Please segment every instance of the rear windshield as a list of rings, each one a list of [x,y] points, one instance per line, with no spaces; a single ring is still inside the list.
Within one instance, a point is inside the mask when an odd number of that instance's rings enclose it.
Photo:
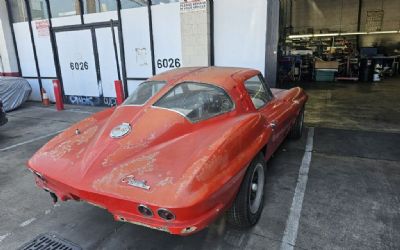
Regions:
[[[124,105],[142,105],[145,103],[152,97],[156,94],[164,87],[166,83],[165,82],[155,81],[148,81],[150,82],[145,82],[141,83],[131,95],[125,100]]]
[[[224,90],[213,85],[201,83],[185,82],[187,83],[182,83],[176,86],[155,103],[154,106],[173,110],[188,118],[191,122],[198,122],[230,111],[235,107],[231,99]]]

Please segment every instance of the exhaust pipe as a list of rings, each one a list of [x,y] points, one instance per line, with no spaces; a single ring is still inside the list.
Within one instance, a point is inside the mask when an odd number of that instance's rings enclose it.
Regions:
[[[58,199],[57,195],[55,193],[51,192],[49,192],[52,199],[53,199],[53,203],[57,203]]]

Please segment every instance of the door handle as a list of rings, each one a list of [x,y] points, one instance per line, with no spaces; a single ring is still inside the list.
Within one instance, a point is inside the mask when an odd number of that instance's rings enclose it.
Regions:
[[[269,125],[273,130],[275,128],[277,124],[276,125],[276,121],[272,121],[274,122],[269,123]]]

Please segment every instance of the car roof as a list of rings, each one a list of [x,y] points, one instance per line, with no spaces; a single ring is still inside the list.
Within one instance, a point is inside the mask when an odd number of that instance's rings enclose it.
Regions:
[[[230,89],[234,87],[238,81],[246,79],[249,77],[259,73],[259,71],[253,69],[233,67],[216,67],[186,67],[168,71],[155,76],[149,79],[149,81],[166,81],[170,84],[174,85],[183,82],[191,81],[194,82],[208,83],[225,88],[226,89]]]

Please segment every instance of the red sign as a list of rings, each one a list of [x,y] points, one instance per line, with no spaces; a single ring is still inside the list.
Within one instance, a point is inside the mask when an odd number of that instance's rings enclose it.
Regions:
[[[47,20],[40,20],[35,22],[36,29],[39,37],[48,36],[50,35],[49,30],[49,21]]]

